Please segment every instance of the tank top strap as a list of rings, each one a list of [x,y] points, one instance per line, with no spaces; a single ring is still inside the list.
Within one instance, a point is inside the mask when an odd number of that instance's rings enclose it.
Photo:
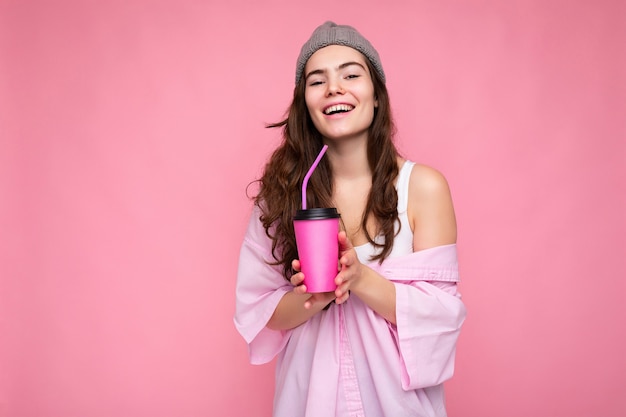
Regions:
[[[415,162],[407,160],[403,165],[400,170],[396,184],[396,188],[398,196],[398,213],[403,213],[407,211],[408,204],[409,186],[409,182],[413,166],[415,165]]]

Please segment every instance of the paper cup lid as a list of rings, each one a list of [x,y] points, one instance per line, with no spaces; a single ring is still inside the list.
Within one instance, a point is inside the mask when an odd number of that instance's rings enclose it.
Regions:
[[[320,219],[339,218],[340,214],[338,213],[336,208],[310,208],[312,209],[301,210],[303,209],[297,210],[294,220],[311,220]]]

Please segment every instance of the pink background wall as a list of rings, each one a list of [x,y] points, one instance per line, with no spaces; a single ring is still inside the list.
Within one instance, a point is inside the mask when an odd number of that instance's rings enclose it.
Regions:
[[[0,417],[150,416],[268,416],[271,409],[273,366],[249,366],[246,347],[232,325],[236,260],[250,206],[245,194],[246,184],[257,176],[279,133],[262,127],[280,118],[291,97],[295,59],[302,43],[314,28],[327,19],[355,25],[377,46],[383,60],[399,130],[398,145],[407,156],[443,170],[452,186],[458,216],[463,295],[470,311],[459,345],[456,377],[448,383],[448,406],[451,417],[626,416],[626,217],[626,9],[624,1],[427,1],[295,2],[290,0],[254,1],[0,1]]]

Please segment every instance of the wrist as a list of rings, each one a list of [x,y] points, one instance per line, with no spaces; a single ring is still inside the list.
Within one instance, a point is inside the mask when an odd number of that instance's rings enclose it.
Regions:
[[[307,309],[317,312],[328,308],[330,304],[334,301],[336,297],[334,292],[324,292],[322,293],[305,293],[308,297],[306,301],[305,305],[308,304]]]
[[[367,266],[361,265],[359,273],[359,278],[353,281],[349,289],[357,294],[359,294],[367,288],[371,286],[371,281],[373,278],[373,270]]]

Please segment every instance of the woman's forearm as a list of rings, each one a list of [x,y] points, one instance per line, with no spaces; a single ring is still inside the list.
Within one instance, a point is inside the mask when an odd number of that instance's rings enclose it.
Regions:
[[[318,299],[324,297],[312,297],[310,293],[300,294],[296,294],[293,290],[284,295],[278,304],[272,316],[266,326],[271,329],[276,330],[287,330],[292,329],[302,324],[321,311],[332,299],[331,297],[328,301]],[[305,307],[305,303],[308,299],[311,303],[308,309]]]
[[[352,294],[357,296],[373,310],[392,324],[396,324],[396,292],[395,285],[390,281],[369,267],[365,267],[361,278],[358,283],[354,284],[351,288]]]

